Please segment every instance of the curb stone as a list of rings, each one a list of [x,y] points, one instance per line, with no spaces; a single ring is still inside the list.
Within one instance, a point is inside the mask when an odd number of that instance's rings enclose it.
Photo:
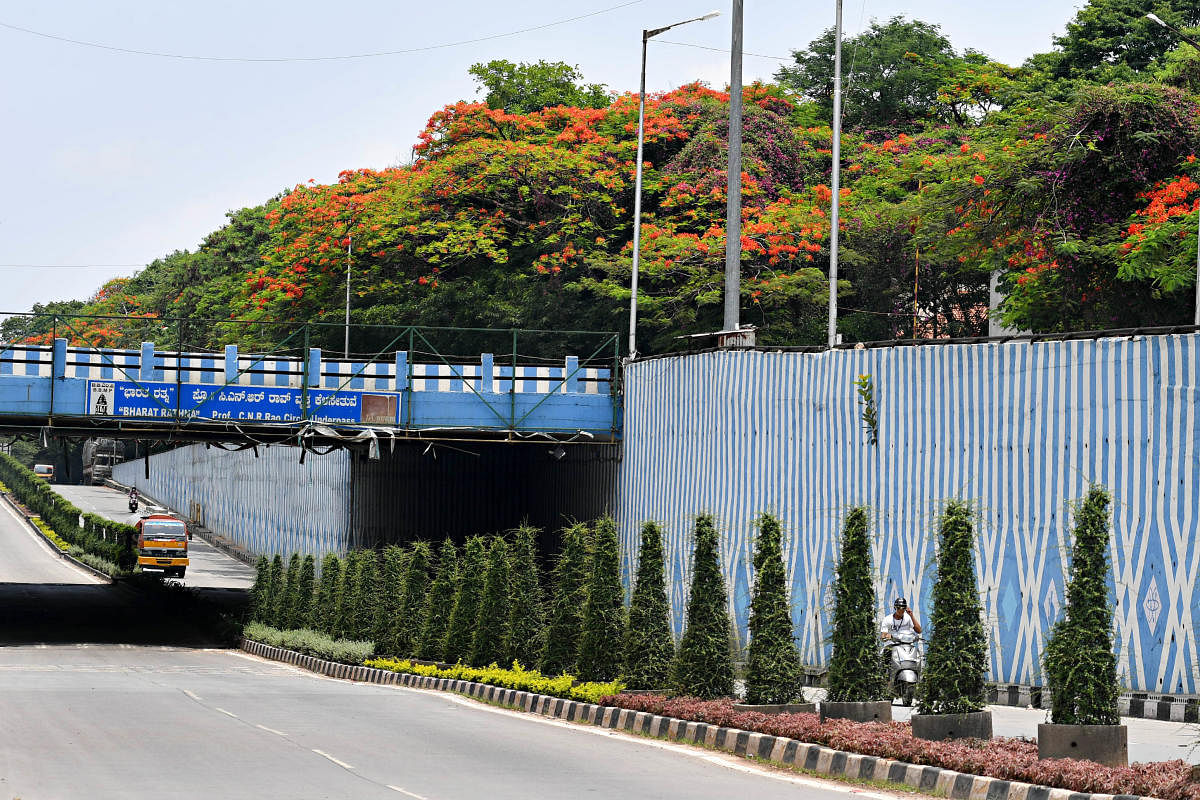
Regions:
[[[1187,695],[1174,695],[1139,692],[1123,692],[1118,699],[1119,716],[1154,720],[1193,723],[1200,722],[1200,697]],[[990,704],[1024,707],[1045,708],[1049,706],[1048,692],[1041,687],[1015,684],[989,684],[986,688],[986,702]]]
[[[454,692],[551,717],[665,738],[678,742],[701,745],[778,764],[797,767],[823,775],[901,784],[923,793],[935,793],[954,800],[1155,800],[1129,795],[1085,793],[963,773],[932,766],[924,766],[843,751],[768,734],[721,727],[652,714],[541,695],[474,682],[424,676],[332,662],[242,638],[241,649],[253,655],[292,664],[328,676],[375,683]]]

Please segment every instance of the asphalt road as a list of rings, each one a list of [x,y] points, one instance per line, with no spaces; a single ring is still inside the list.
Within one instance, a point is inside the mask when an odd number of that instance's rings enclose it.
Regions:
[[[57,800],[61,798],[314,798],[412,798],[430,800],[545,798],[727,798],[842,800],[850,793],[883,800],[901,797],[763,768],[727,755],[493,708],[442,693],[337,681],[233,651],[209,648],[213,639],[174,608],[130,585],[107,585],[63,562],[30,533],[21,518],[0,510],[0,800]],[[211,596],[244,597],[244,592],[201,590]]]
[[[185,586],[212,588],[228,588],[249,589],[254,581],[254,569],[218,550],[198,537],[194,537],[189,543],[189,564],[183,582]],[[52,484],[53,489],[83,511],[97,514],[107,519],[127,524],[134,524],[141,515],[148,510],[144,504],[136,514],[129,514],[127,495],[121,491],[104,486],[95,486]]]
[[[463,800],[478,798],[734,798],[844,800],[847,787],[760,770],[741,759],[488,708],[443,694],[329,680],[276,664],[220,651],[62,647],[45,649],[0,648],[0,720],[0,797],[39,798],[424,798],[428,800]]]

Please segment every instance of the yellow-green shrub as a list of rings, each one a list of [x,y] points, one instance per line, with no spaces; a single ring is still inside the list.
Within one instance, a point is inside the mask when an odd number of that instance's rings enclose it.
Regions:
[[[31,520],[47,538],[61,551],[66,551],[71,545],[60,536],[44,521],[40,517],[35,517]]]
[[[476,682],[518,690],[592,703],[597,703],[601,697],[618,693],[626,687],[621,681],[576,683],[572,675],[545,676],[536,670],[526,669],[515,661],[511,669],[501,668],[496,663],[480,668],[467,666],[460,664],[443,669],[430,665],[418,665],[406,659],[380,659],[366,660],[365,666],[423,676]]]

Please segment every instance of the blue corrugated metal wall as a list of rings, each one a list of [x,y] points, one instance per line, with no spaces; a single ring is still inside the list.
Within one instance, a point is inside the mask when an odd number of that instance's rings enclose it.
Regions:
[[[323,456],[309,453],[303,465],[298,462],[298,448],[259,446],[257,459],[251,450],[227,451],[195,444],[152,456],[149,480],[141,459],[115,466],[114,479],[127,485],[133,485],[164,504],[201,521],[206,526],[255,553],[296,552],[318,556],[326,552],[346,552],[349,543],[350,475],[347,451],[337,450]]]
[[[1070,544],[1071,502],[1083,496],[1092,481],[1113,491],[1112,577],[1116,601],[1116,636],[1122,680],[1134,690],[1196,692],[1198,653],[1192,615],[1200,615],[1196,527],[1200,513],[1200,450],[1197,446],[1197,335],[1126,339],[940,346],[802,353],[728,351],[635,362],[625,369],[625,452],[619,476],[618,511],[626,571],[636,557],[637,528],[642,520],[661,520],[668,530],[668,575],[675,626],[681,627],[691,559],[691,517],[702,510],[715,513],[723,533],[723,565],[739,636],[745,641],[754,514],[768,509],[783,518],[797,638],[808,664],[827,661],[829,588],[844,511],[853,504],[871,505],[881,615],[896,594],[916,598],[923,617],[928,613],[938,503],[952,496],[973,499],[979,508],[978,572],[990,641],[991,679],[1004,682],[1040,684],[1040,647],[1064,599],[1064,566]],[[874,379],[879,417],[877,445],[867,442],[853,380],[863,373]]]

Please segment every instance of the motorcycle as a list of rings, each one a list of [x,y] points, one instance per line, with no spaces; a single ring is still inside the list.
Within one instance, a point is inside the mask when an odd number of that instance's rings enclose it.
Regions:
[[[135,513],[138,509],[139,505],[139,501],[137,495],[130,495],[128,501],[128,506],[130,513]]]
[[[914,631],[908,630],[897,633],[884,645],[889,652],[887,660],[891,698],[900,698],[905,706],[912,706],[916,684],[919,678],[923,664],[923,656],[919,646],[921,639]]]

